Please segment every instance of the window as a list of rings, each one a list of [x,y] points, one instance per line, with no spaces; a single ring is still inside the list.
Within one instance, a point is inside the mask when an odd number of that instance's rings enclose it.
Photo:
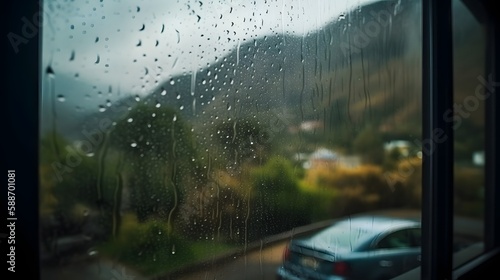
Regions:
[[[381,249],[400,248],[411,248],[420,247],[420,240],[421,238],[420,229],[407,229],[403,230],[399,230],[389,234],[379,241],[375,248]]]
[[[428,25],[429,10],[444,7],[424,1],[391,1],[333,5],[289,1],[243,4],[183,0],[165,7],[149,3],[115,3],[104,1],[81,3],[45,1],[39,6],[11,4],[8,38],[8,107],[10,136],[6,150],[8,170],[16,170],[16,220],[16,232],[16,273],[38,273],[44,280],[73,273],[96,273],[107,279],[148,278],[155,276],[231,278],[242,267],[261,277],[273,277],[281,262],[282,241],[296,240],[330,224],[332,219],[390,208],[422,212],[422,275],[435,279],[448,274],[459,279],[477,278],[478,269],[498,258],[498,192],[496,188],[496,96],[483,103],[452,133],[455,151],[448,141],[438,144],[440,152],[426,154],[426,140],[439,140],[442,135],[429,135],[434,128],[454,129],[446,120],[428,125],[450,108],[441,104],[436,89],[446,91],[442,81],[454,81],[454,99],[447,105],[464,101],[472,87],[470,77],[484,74],[490,94],[496,89],[498,57],[494,55],[499,38],[489,1],[453,1],[454,8],[466,12],[463,23],[472,22],[484,47],[469,52],[457,46],[468,41],[454,34],[454,56],[428,62],[436,54],[420,47],[444,43],[430,40],[429,30],[444,32],[440,27]],[[484,229],[478,240],[454,234],[453,226],[462,223],[450,213],[479,217],[479,227]],[[425,76],[432,65],[445,76],[429,81]],[[335,273],[348,273],[348,263],[335,262]],[[469,70],[475,74],[449,73],[451,62],[455,68]],[[201,265],[194,276],[188,267],[194,259]],[[308,259],[309,266],[322,269],[317,259]],[[263,257],[260,253],[267,248],[277,257]],[[474,187],[457,188],[468,179]],[[19,91],[33,98],[21,98]],[[476,141],[465,139],[474,133]],[[432,187],[444,183],[440,191]]]

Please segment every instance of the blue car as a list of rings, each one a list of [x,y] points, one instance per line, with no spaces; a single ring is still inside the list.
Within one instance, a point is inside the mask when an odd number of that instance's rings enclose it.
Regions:
[[[277,272],[277,278],[285,280],[312,279],[345,280],[351,279],[368,280],[376,280],[389,279],[420,266],[421,252],[421,224],[419,220],[397,218],[382,216],[358,216],[339,221],[309,237],[292,240],[285,249],[283,256],[283,263]]]

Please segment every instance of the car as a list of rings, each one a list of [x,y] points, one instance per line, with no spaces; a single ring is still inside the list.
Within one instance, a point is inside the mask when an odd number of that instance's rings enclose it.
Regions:
[[[287,280],[310,279],[349,280],[357,279],[364,280],[376,280],[389,279],[420,266],[421,256],[421,223],[419,219],[395,217],[379,215],[364,215],[348,218],[344,218],[335,222],[326,228],[310,236],[294,239],[288,243],[283,252],[283,262],[277,271],[277,279]]]

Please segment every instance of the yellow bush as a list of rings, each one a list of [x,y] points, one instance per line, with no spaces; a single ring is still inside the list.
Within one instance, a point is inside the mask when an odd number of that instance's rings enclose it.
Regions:
[[[329,208],[332,212],[333,216],[371,210],[386,208],[409,207],[418,207],[420,203],[421,183],[421,160],[417,158],[400,161],[394,171],[389,172],[377,165],[362,165],[354,168],[336,167],[328,167],[318,166],[307,171],[301,184],[303,189],[313,193],[328,193],[332,195]]]

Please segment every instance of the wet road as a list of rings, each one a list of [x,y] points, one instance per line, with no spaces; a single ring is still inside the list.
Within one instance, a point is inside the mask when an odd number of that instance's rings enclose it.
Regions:
[[[41,271],[41,280],[145,280],[147,279],[130,269],[120,264],[105,260],[99,259],[101,260],[93,260],[81,261],[65,265],[51,266],[42,266]]]
[[[283,249],[287,242],[282,241],[271,245],[267,246],[261,250],[257,249],[250,251],[245,255],[232,258],[220,263],[208,264],[201,267],[194,268],[193,271],[185,271],[181,274],[174,276],[162,278],[160,279],[176,279],[183,280],[236,279],[240,280],[263,279],[275,279],[275,271],[281,263]],[[106,260],[99,260],[80,261],[63,266],[45,267],[42,270],[42,280],[115,280],[146,280],[147,278],[122,265]]]
[[[275,273],[277,269],[281,264],[283,250],[287,243],[287,241],[283,241],[266,247],[261,250],[257,249],[247,253],[246,256],[242,256],[221,264],[215,264],[207,267],[203,267],[201,271],[189,273],[187,273],[174,279],[185,280],[219,280],[224,279],[228,280],[232,279],[251,280],[255,279],[264,280],[276,279]]]

